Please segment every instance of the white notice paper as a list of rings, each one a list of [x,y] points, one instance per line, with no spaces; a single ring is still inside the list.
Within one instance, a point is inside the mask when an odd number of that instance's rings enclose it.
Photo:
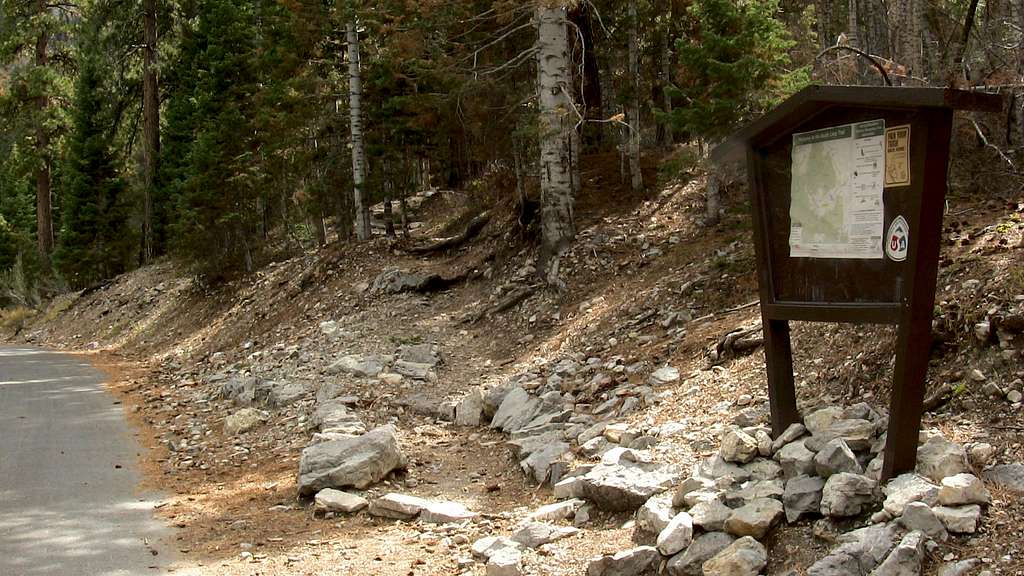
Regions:
[[[883,259],[882,243],[884,220],[883,192],[884,182],[884,119],[838,126],[793,135],[790,223],[790,257],[854,259]]]

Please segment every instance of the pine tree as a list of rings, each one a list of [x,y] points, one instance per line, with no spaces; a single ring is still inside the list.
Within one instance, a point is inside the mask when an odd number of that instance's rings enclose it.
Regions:
[[[680,87],[681,96],[688,104],[673,111],[676,127],[695,135],[712,140],[723,137],[733,131],[738,124],[763,110],[806,83],[808,69],[792,67],[788,51],[794,44],[783,23],[775,18],[779,10],[779,0],[697,0],[690,7],[688,13],[691,32],[678,42],[677,46],[683,81]]]
[[[134,246],[134,238],[128,225],[129,207],[127,203],[125,182],[119,175],[119,168],[112,150],[112,118],[106,103],[110,101],[109,89],[105,86],[95,23],[86,23],[86,27],[91,29],[80,51],[79,73],[75,89],[75,104],[64,186],[63,224],[60,233],[60,244],[54,256],[55,263],[70,286],[82,288],[128,270]]]

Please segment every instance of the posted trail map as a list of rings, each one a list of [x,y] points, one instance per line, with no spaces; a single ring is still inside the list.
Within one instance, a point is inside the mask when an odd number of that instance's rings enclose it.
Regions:
[[[791,257],[853,259],[883,259],[882,243],[884,220],[883,194],[885,165],[884,152],[885,123],[884,119],[832,127],[793,135],[789,246]]]

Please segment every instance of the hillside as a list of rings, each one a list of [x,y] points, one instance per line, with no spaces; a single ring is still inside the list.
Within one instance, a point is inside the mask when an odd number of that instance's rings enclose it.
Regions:
[[[531,477],[573,476],[571,470],[594,464],[618,444],[644,453],[636,458],[685,471],[715,452],[734,422],[745,428],[765,422],[767,401],[753,253],[743,185],[732,186],[723,223],[709,230],[701,226],[703,175],[687,173],[639,198],[622,189],[613,170],[583,171],[584,192],[577,205],[578,239],[563,263],[564,292],[549,291],[537,282],[533,248],[510,207],[497,207],[478,236],[460,248],[421,258],[381,237],[362,244],[335,244],[267,267],[224,286],[205,287],[176,263],[166,262],[133,271],[96,290],[59,299],[10,339],[80,352],[106,369],[149,450],[142,458],[148,485],[167,493],[159,513],[177,528],[177,547],[190,566],[212,574],[484,574],[484,563],[473,560],[470,546],[481,537],[511,534],[526,514],[557,499],[550,486]],[[957,163],[946,215],[928,390],[950,392],[925,415],[924,426],[965,447],[975,468],[1024,461],[1021,352],[1024,345],[1024,202],[1019,193],[990,195],[975,162]],[[392,423],[408,468],[361,492],[368,500],[393,492],[458,503],[481,515],[470,521],[438,524],[315,511],[309,499],[297,499],[300,454],[316,431],[319,406],[338,399],[364,431]],[[886,413],[895,334],[889,327],[794,324],[793,341],[800,408],[806,417],[822,406],[849,409],[866,402],[875,414]],[[520,466],[524,446],[485,426],[457,426],[452,421],[457,403],[479,386],[486,396],[512,383],[538,396],[556,391],[577,434],[603,422],[592,442],[574,442],[543,469]],[[522,562],[528,574],[585,574],[590,558],[655,542],[631,510],[611,511],[591,503],[573,513],[581,531],[525,553]],[[991,485],[992,498],[974,535],[954,536],[926,551],[925,574],[956,560],[977,559],[993,574],[1024,574],[1024,506],[1019,495]],[[831,550],[836,534],[870,523],[864,514],[845,521],[803,519],[770,533],[768,574],[801,573]],[[463,195],[443,191],[423,201],[412,245],[453,233],[474,215]],[[250,379],[271,384],[247,431],[229,435],[224,423],[240,411],[226,384]],[[380,360],[383,370],[360,372],[338,367],[348,357],[352,364]],[[391,293],[403,281],[425,290]],[[966,158],[983,158],[983,151],[968,148]]]

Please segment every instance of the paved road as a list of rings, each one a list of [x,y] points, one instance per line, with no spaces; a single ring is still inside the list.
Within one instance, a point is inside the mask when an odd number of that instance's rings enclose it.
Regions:
[[[153,502],[136,491],[140,477],[135,465],[139,448],[114,397],[102,389],[102,375],[79,358],[35,349],[0,347],[0,576],[126,576],[162,574],[171,560],[161,541],[169,532],[152,515]]]

